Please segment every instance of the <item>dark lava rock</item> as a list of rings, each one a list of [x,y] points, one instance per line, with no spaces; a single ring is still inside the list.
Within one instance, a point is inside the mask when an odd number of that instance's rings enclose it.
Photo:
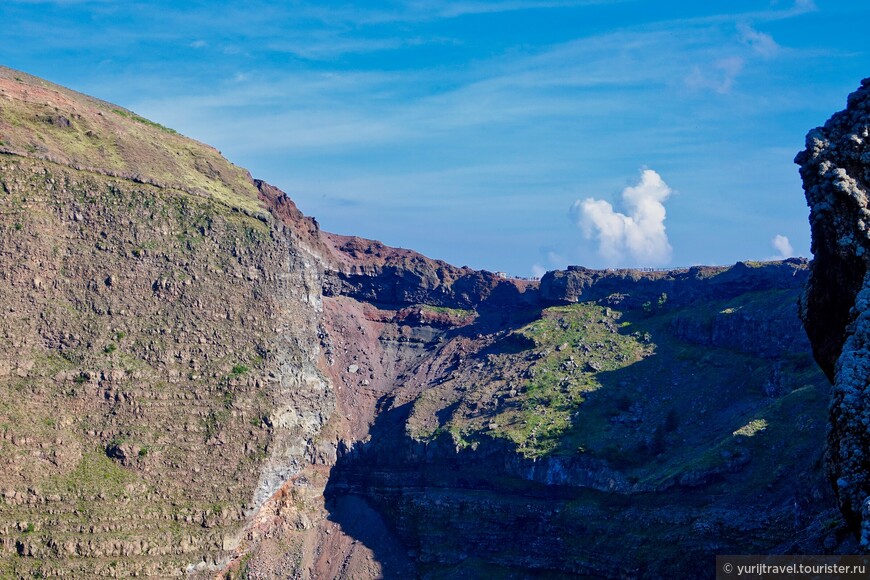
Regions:
[[[824,126],[811,130],[806,137],[806,149],[798,154],[795,161],[799,166],[810,214],[814,259],[809,280],[801,303],[801,314],[817,360],[833,384],[829,437],[828,468],[844,516],[865,550],[870,547],[870,360],[870,283],[866,278],[870,244],[870,208],[867,203],[870,189],[870,79],[864,79],[859,89],[849,96],[847,108],[831,117]]]
[[[709,300],[730,299],[753,290],[788,289],[800,288],[805,284],[807,273],[807,261],[802,258],[791,258],[780,262],[762,263],[740,262],[730,267],[703,266],[665,271],[619,270],[593,270],[578,266],[571,266],[566,270],[548,272],[542,277],[540,291],[543,299],[556,302],[600,301],[607,303],[616,301],[624,307],[637,308],[648,302],[656,302],[664,295],[669,305],[685,306],[700,299]]]

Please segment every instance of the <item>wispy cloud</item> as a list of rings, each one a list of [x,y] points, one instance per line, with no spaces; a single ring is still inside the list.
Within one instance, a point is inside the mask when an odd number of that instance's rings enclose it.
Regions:
[[[327,31],[322,33],[310,34],[294,39],[284,38],[267,44],[267,49],[280,53],[290,53],[305,59],[327,61],[346,54],[361,54],[394,50],[430,44],[437,45],[444,45],[457,44],[457,40],[444,37],[400,37],[396,36],[367,38],[363,37],[349,37],[335,31]]]
[[[124,104],[208,142],[229,144],[236,153],[324,151],[331,155],[380,147],[425,146],[432,156],[446,148],[458,151],[485,140],[486,135],[545,132],[570,142],[576,141],[563,130],[570,125],[581,134],[595,134],[600,144],[607,141],[612,118],[622,120],[621,140],[628,138],[639,148],[646,143],[662,151],[690,130],[679,117],[657,119],[668,126],[653,135],[646,129],[654,106],[660,118],[669,103],[682,102],[686,108],[706,100],[696,93],[709,91],[724,96],[734,92],[748,60],[773,47],[739,15],[731,15],[729,23],[698,21],[660,22],[650,26],[593,35],[527,51],[468,63],[460,67],[392,71],[331,69],[328,64],[311,69],[261,70],[244,67],[228,71],[223,82],[212,82],[200,92],[172,93]],[[291,52],[305,58],[326,61],[339,54],[384,50],[430,40],[423,38],[371,38],[319,31],[311,34],[310,44],[303,37],[271,41],[260,49]],[[421,2],[406,10],[447,9],[447,2]],[[533,4],[528,2],[497,3],[500,10]],[[463,6],[467,10],[483,8],[474,3]],[[510,146],[510,140],[503,140],[500,149]]]
[[[38,5],[42,4],[63,6],[68,5],[95,4],[109,4],[113,2],[113,0],[6,0],[6,2],[11,4],[34,5]]]
[[[781,49],[780,45],[768,34],[757,31],[747,24],[741,22],[738,26],[742,41],[747,45],[755,52],[765,58],[770,58],[777,55]]]
[[[337,6],[311,5],[301,7],[302,13],[310,17],[315,17],[328,24],[349,23],[360,25],[368,25],[401,22],[416,22],[456,18],[469,15],[488,14],[529,10],[540,10],[576,7],[600,4],[622,3],[630,0],[517,0],[473,1],[429,0],[404,0],[394,5],[391,9],[341,5]]]
[[[141,3],[78,5],[94,35],[70,29],[62,15],[29,21],[26,35],[9,26],[4,36],[11,51],[76,55],[90,53],[112,60],[102,75],[72,85],[112,100],[220,148],[233,160],[305,197],[306,208],[337,207],[354,223],[395,221],[405,229],[411,219],[454,219],[456,199],[484,199],[463,204],[468,220],[463,236],[497,213],[504,223],[520,223],[524,233],[490,234],[494,244],[524,240],[530,249],[516,268],[536,264],[545,270],[590,257],[575,254],[577,231],[565,219],[551,257],[540,251],[535,236],[554,236],[552,225],[577,196],[577,182],[590,191],[621,191],[622,177],[645,163],[661,171],[672,185],[687,193],[667,208],[671,219],[664,241],[678,248],[680,202],[693,199],[681,178],[698,174],[746,143],[744,128],[805,104],[800,86],[790,82],[802,56],[770,22],[811,12],[812,3],[782,1],[763,12],[722,12],[684,19],[672,4],[648,18],[633,13],[607,26],[568,9],[597,2],[510,0],[412,0],[365,4],[296,2],[283,5],[255,0],[252,8],[224,2],[205,19],[199,5],[169,4],[151,19]],[[518,22],[517,35],[478,34],[470,21],[498,13],[493,23]],[[577,20],[551,34],[525,34],[522,23],[564,17]],[[609,218],[633,218],[631,209],[610,206]],[[738,180],[730,170],[714,183],[724,189]],[[757,159],[747,150],[745,162],[748,167]],[[149,54],[150,60],[130,59],[132,54]],[[418,210],[413,218],[399,212]]]
[[[743,58],[735,56],[719,59],[708,65],[703,66],[697,65],[693,67],[691,72],[686,76],[685,81],[686,86],[694,90],[707,89],[723,94],[730,92],[738,75],[743,69],[745,62]]]
[[[478,2],[468,1],[419,0],[406,3],[411,13],[431,15],[440,18],[452,18],[472,14],[483,14],[524,10],[535,10],[557,8],[574,7],[594,4],[615,3],[615,0],[579,0],[545,1],[523,0]]]
[[[818,9],[814,1],[815,0],[795,0],[794,5],[790,12],[792,15],[796,15],[817,11]]]

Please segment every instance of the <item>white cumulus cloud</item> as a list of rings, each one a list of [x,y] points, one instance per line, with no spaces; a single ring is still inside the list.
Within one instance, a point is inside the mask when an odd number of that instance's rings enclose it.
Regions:
[[[794,256],[794,251],[788,237],[778,234],[771,241],[773,247],[778,252],[777,259],[785,259]]]
[[[622,193],[622,203],[625,213],[617,212],[609,202],[590,198],[576,201],[572,207],[572,214],[587,239],[595,239],[598,243],[600,255],[612,265],[622,264],[628,260],[635,265],[648,266],[667,264],[671,257],[672,248],[668,240],[665,225],[666,213],[664,203],[673,192],[657,172],[647,169],[642,172],[640,181],[636,186],[625,188]]]

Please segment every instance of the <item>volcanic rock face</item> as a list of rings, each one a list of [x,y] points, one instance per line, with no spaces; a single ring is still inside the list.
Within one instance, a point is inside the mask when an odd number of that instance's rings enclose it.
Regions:
[[[842,537],[820,468],[828,386],[796,321],[796,300],[809,269],[804,260],[663,272],[595,271],[578,268],[549,273],[540,284],[454,266],[374,241],[325,233],[279,189],[254,179],[210,148],[122,109],[8,69],[0,69],[0,464],[0,576],[290,578],[636,576],[704,577],[712,553],[829,552],[840,549]]]
[[[226,563],[250,518],[283,483],[322,455],[316,439],[336,403],[318,366],[321,269],[301,227],[290,227],[269,215],[251,178],[211,149],[117,108],[13,71],[0,70],[0,382],[0,577],[173,576]]]
[[[870,79],[865,79],[860,89],[849,96],[846,110],[833,115],[824,126],[808,132],[805,150],[796,155],[810,212],[814,258],[809,282],[802,301],[801,315],[811,341],[816,359],[833,383],[829,438],[829,469],[843,513],[854,531],[859,534],[863,549],[870,549],[870,401],[870,345],[870,281],[867,277],[870,243],[870,117]]]
[[[491,272],[456,267],[439,260],[433,260],[410,250],[389,247],[379,242],[352,237],[323,233],[323,238],[330,250],[333,266],[327,271],[323,292],[327,296],[345,295],[358,300],[385,305],[405,305],[424,304],[461,309],[474,308],[485,302],[492,306],[510,306],[522,301],[531,304],[538,303],[537,284],[528,281],[502,278]]]

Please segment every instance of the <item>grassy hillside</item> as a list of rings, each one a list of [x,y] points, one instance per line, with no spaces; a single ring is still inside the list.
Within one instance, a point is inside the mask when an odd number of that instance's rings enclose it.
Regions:
[[[18,71],[0,66],[0,151],[51,161],[143,182],[166,186],[217,200],[228,205],[254,213],[263,211],[255,188],[247,172],[224,159],[214,148],[192,140],[123,108],[86,96]]]

